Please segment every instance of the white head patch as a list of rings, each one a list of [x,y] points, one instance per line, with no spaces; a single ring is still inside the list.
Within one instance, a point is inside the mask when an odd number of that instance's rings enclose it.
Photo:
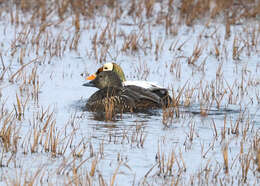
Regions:
[[[113,63],[107,63],[103,65],[103,71],[112,71],[113,69]]]

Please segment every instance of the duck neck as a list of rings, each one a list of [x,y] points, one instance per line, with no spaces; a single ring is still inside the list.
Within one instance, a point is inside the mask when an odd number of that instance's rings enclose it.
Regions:
[[[116,81],[118,82],[114,82],[107,87],[109,88],[122,87],[123,86],[121,81]]]
[[[122,82],[126,81],[126,79],[123,71],[121,67],[115,63],[113,63],[114,69],[114,70],[119,76]]]

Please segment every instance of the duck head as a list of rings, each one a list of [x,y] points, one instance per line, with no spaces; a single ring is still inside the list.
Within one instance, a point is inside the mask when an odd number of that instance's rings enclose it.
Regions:
[[[87,77],[86,80],[91,80],[95,79],[100,72],[105,71],[112,71],[117,73],[120,78],[122,82],[125,81],[126,81],[126,79],[123,71],[121,67],[115,63],[111,63],[113,62],[110,63],[106,63],[96,71],[97,72]]]
[[[83,84],[83,86],[94,87],[101,89],[108,87],[122,87],[122,81],[117,73],[113,71],[100,71],[93,80],[87,83]]]

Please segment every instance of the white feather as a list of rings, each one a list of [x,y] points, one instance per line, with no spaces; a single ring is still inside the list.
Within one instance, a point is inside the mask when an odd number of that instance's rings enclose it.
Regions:
[[[145,88],[145,89],[158,88],[164,88],[160,86],[157,84],[157,83],[145,81],[139,81],[129,80],[131,81],[127,81],[123,82],[123,86],[133,85]]]

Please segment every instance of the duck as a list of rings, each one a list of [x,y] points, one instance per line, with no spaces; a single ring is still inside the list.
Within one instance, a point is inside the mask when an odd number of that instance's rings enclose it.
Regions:
[[[116,73],[118,75],[122,82],[122,86],[126,87],[130,86],[134,86],[137,88],[139,87],[150,91],[158,95],[164,101],[164,105],[170,105],[172,102],[172,100],[167,89],[162,87],[157,84],[153,82],[145,81],[130,80],[126,80],[125,75],[121,67],[117,64],[113,62],[108,62],[110,63],[106,63],[101,67],[94,73],[87,77],[86,80],[94,80],[97,76],[100,73],[104,71],[112,71]]]
[[[91,95],[86,104],[86,109],[95,112],[105,112],[109,111],[113,113],[138,112],[140,112],[152,109],[163,108],[164,106],[163,100],[156,94],[149,90],[135,85],[123,86],[122,81],[117,72],[111,71],[102,71],[96,74],[96,78],[87,83],[83,84],[83,86],[91,87],[95,87],[100,89]]]

